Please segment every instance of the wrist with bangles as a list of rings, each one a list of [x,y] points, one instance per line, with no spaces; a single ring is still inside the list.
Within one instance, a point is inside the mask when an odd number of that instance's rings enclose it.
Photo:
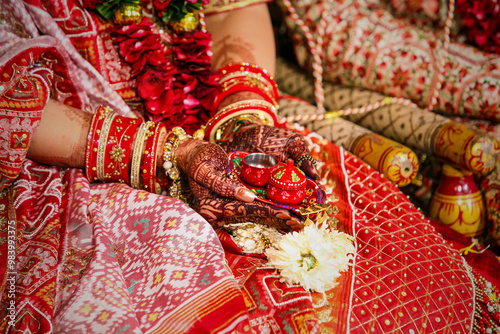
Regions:
[[[223,67],[218,71],[219,91],[214,103],[214,109],[217,109],[220,103],[228,96],[237,92],[246,91],[255,93],[268,102],[274,105],[275,108],[278,108],[278,99],[279,97],[278,88],[273,78],[267,70],[262,68],[257,65],[243,62],[244,63],[230,64]]]
[[[256,123],[266,125],[275,126],[278,122],[276,115],[278,107],[278,100],[279,96],[277,86],[273,78],[268,71],[256,65],[247,63],[226,65],[218,71],[219,77],[219,91],[214,103],[215,114],[202,129],[203,137],[207,140],[219,144],[232,140],[233,135],[242,127]],[[231,103],[220,108],[222,102],[231,96],[235,96],[244,92],[251,93],[255,98],[238,100],[237,102]]]
[[[172,197],[186,199],[185,192],[182,185],[183,180],[177,164],[175,154],[180,143],[191,137],[181,128],[173,128],[166,137],[164,146],[160,141],[165,137],[166,129],[162,123],[144,122],[137,118],[127,118],[112,112],[109,108],[98,107],[92,119],[87,140],[85,167],[87,178],[92,181],[127,183],[134,188],[159,194],[168,187]],[[204,138],[213,142],[220,143],[231,140],[233,135],[242,127],[252,124],[260,124],[273,126],[277,124],[278,90],[274,80],[265,69],[246,63],[227,65],[220,70],[220,93],[216,101],[217,107],[226,97],[243,92],[251,92],[259,98],[242,100],[222,107],[209,121],[204,128]],[[158,165],[163,167],[158,170]]]
[[[273,126],[277,124],[276,109],[272,104],[264,100],[251,99],[253,100],[245,100],[233,103],[223,108],[213,117],[208,121],[204,129],[205,133],[205,140],[207,140],[219,144],[231,137],[233,133],[239,130],[241,126],[253,124],[259,121],[260,124]],[[238,126],[233,128],[231,133],[228,134],[226,130],[235,124]]]
[[[124,117],[113,112],[107,107],[98,107],[92,118],[87,140],[85,163],[85,171],[88,179],[92,181],[125,183],[136,189],[141,189],[158,194],[162,193],[168,185],[171,196],[183,199],[187,198],[181,194],[181,177],[176,160],[175,153],[180,143],[189,137],[182,128],[174,128],[166,136],[167,130],[163,123],[156,124],[150,121],[144,122],[140,119]],[[160,165],[163,169],[157,170]],[[171,179],[169,183],[167,177]]]
[[[169,176],[171,183],[169,189],[169,193],[172,197],[183,200],[185,202],[189,201],[190,197],[190,194],[187,187],[182,184],[187,182],[183,177],[177,165],[176,152],[179,146],[179,144],[185,140],[193,137],[187,134],[183,128],[179,127],[174,127],[167,136],[167,138],[163,150],[163,167],[165,174]]]

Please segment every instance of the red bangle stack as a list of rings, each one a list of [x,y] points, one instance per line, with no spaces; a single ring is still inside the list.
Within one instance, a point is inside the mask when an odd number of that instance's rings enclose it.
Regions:
[[[97,155],[99,143],[101,136],[101,131],[104,121],[108,115],[111,111],[110,109],[101,106],[95,110],[91,123],[90,128],[87,139],[86,155],[86,159],[85,163],[86,171],[87,178],[91,181],[98,181],[97,174]]]
[[[272,104],[264,100],[244,100],[232,104],[225,107],[221,110],[212,118],[209,121],[206,125],[205,132],[205,139],[215,143],[219,143],[221,139],[222,134],[229,123],[236,118],[242,116],[246,117],[250,116],[254,116],[260,119],[264,125],[269,125],[273,126],[277,124],[276,109]]]
[[[92,119],[87,141],[86,158],[86,170],[87,178],[92,181],[100,181],[130,183],[129,172],[129,162],[133,138],[141,120],[132,118],[123,117],[114,113],[109,109],[101,106],[96,110]]]
[[[220,85],[218,94],[214,102],[214,108],[215,114],[209,121],[203,129],[205,139],[217,143],[231,139],[233,135],[243,126],[260,121],[264,124],[273,126],[278,123],[276,115],[279,95],[278,88],[273,78],[268,71],[254,64],[245,63],[226,65],[218,71],[219,83]],[[217,111],[220,104],[225,98],[233,94],[241,91],[252,92],[260,96],[262,100],[258,99],[244,100],[228,105]]]
[[[248,91],[253,92],[261,96],[263,99],[277,107],[279,95],[277,86],[273,78],[267,71],[257,65],[246,63],[228,65],[219,70],[219,81],[220,87],[218,95],[214,103],[214,110],[216,110],[220,103],[228,96],[237,92],[244,91]]]
[[[144,122],[137,118],[130,118],[121,116],[104,107],[99,107],[93,115],[87,139],[85,166],[87,178],[91,181],[112,182],[118,182],[125,183],[137,189],[142,189],[155,193],[160,194],[164,188],[168,186],[168,178],[159,177],[157,173],[157,158],[159,153],[164,150],[162,163],[168,176],[171,180],[169,190],[177,198],[183,198],[181,192],[180,173],[176,165],[175,152],[180,142],[189,137],[182,128],[175,128],[166,136],[166,127],[164,123]],[[166,137],[165,147],[160,147],[160,139]],[[168,162],[172,165],[166,167]]]
[[[116,115],[110,125],[106,146],[106,150],[104,154],[104,180],[100,181],[127,183],[125,184],[130,184],[129,169],[129,165],[132,143],[135,134],[138,127],[142,122],[141,119],[124,117],[120,115]]]

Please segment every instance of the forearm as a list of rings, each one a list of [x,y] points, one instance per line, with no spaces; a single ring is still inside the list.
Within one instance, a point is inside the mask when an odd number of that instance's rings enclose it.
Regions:
[[[248,102],[252,100],[264,100],[268,102],[269,112],[274,113],[277,106],[277,91],[272,77],[275,69],[275,51],[274,36],[270,16],[266,4],[257,5],[213,15],[207,17],[207,27],[212,34],[213,42],[213,55],[212,62],[214,70],[225,70],[220,80],[220,93],[214,105],[216,114],[223,119],[232,114],[226,107],[234,108],[248,104],[250,109],[252,108]],[[235,118],[225,121],[219,126],[218,121],[214,121],[214,128],[225,128],[222,135],[218,134],[216,137],[227,138],[233,130]],[[256,66],[267,74],[259,73],[251,70],[254,74],[245,74],[248,69],[228,66],[229,64],[248,63],[251,67]],[[262,124],[261,117],[256,116],[254,111],[244,116],[246,123],[255,123]],[[210,130],[212,121],[207,124],[209,130],[208,136],[212,137],[215,133]],[[218,133],[222,130],[214,130]]]
[[[213,40],[213,56],[212,61],[213,69],[217,70],[225,65],[232,63],[245,62],[256,64],[266,69],[273,74],[275,69],[275,47],[274,38],[271,21],[267,5],[263,4],[257,5],[222,13],[207,16],[206,21],[208,30],[211,32]]]
[[[70,167],[83,168],[85,164],[85,158],[86,142],[92,115],[83,111],[63,104],[53,100],[49,100],[44,109],[39,126],[35,132],[29,149],[27,157],[37,162],[44,164]]]
[[[92,118],[92,114],[88,113],[53,100],[49,100],[43,111],[41,122],[34,134],[27,157],[39,163],[51,165],[80,168],[84,168],[85,164],[88,135]],[[161,133],[158,137],[156,160],[158,167],[161,167],[162,161],[162,151],[165,141],[165,133]],[[124,147],[125,150],[133,151],[134,147],[135,138],[132,138],[128,147]]]

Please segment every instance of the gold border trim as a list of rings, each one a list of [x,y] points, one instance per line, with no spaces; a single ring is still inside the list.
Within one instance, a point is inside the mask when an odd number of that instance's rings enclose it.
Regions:
[[[268,0],[242,0],[244,1],[239,1],[229,4],[224,4],[220,5],[215,3],[213,5],[212,2],[208,5],[204,7],[204,9],[205,15],[214,14],[233,10],[238,9],[252,5],[267,3],[268,3],[272,2]],[[215,1],[213,2],[217,2],[219,1]]]

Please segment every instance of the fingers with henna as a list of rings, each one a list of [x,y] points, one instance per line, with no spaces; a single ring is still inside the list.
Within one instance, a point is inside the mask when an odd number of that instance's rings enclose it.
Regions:
[[[194,177],[195,180],[203,186],[210,189],[220,195],[226,197],[240,200],[240,201],[248,203],[252,203],[256,196],[253,192],[238,182],[234,180],[229,179],[222,173],[218,171],[214,171],[207,168],[200,171]]]
[[[276,228],[279,231],[283,233],[289,232],[294,229],[298,229],[303,227],[303,225],[292,226],[285,220],[274,217],[254,217],[250,216],[248,217],[238,217],[226,218],[221,222],[218,223],[219,227],[225,224],[237,223],[241,223],[252,222],[265,225]]]
[[[226,153],[217,145],[207,143],[202,146],[198,146],[196,154],[192,153],[188,154],[187,157],[194,155],[186,164],[187,169],[195,182],[225,197],[235,198],[244,202],[251,202],[255,199],[256,195],[238,182],[227,178],[226,172],[228,161]]]
[[[301,156],[298,161],[300,162],[299,168],[310,177],[316,181],[320,180],[320,175],[316,168],[314,161],[310,154],[309,155],[308,153]]]
[[[221,221],[227,221],[228,219],[235,218],[241,219],[249,221],[256,220],[263,223],[279,220],[284,226],[288,225],[292,227],[301,227],[303,224],[303,219],[293,214],[288,210],[274,207],[263,203],[245,203],[237,201],[229,201],[226,199],[213,196],[200,199],[199,203],[198,212],[206,219],[213,222],[217,221],[219,225]]]
[[[282,220],[290,223],[296,225],[302,224],[302,218],[298,217],[292,213],[288,210],[272,206],[265,203],[256,202],[252,203],[245,203],[233,201],[228,203],[224,206],[224,217],[244,217],[248,216],[259,217],[275,217]]]
[[[303,171],[309,176],[315,180],[319,180],[320,176],[317,170],[315,165],[315,161],[312,157],[308,148],[306,142],[302,136],[297,134],[290,137],[286,145],[289,156],[293,158],[298,166]]]

